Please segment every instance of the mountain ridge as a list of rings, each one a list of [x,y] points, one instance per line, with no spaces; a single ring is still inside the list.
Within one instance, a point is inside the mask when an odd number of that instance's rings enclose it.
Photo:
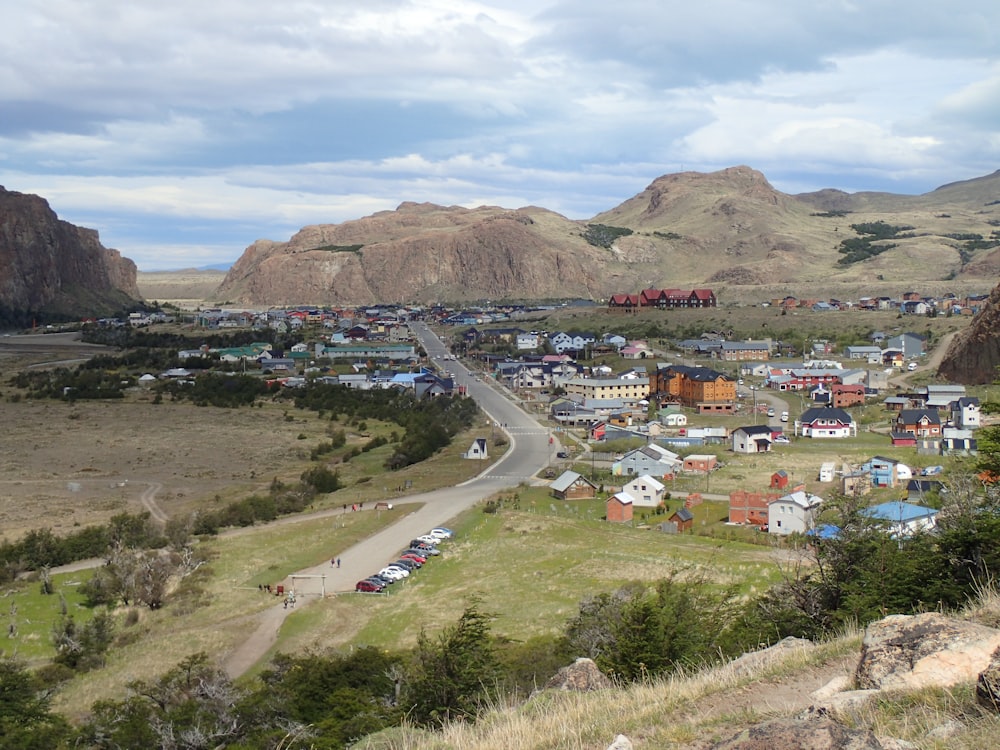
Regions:
[[[573,220],[542,207],[507,208],[492,206],[469,208],[404,201],[395,209],[340,223],[307,225],[285,242],[259,240],[250,245],[227,273],[216,297],[244,304],[350,304],[584,297],[599,299],[648,287],[736,286],[821,282],[860,282],[881,277],[898,278],[901,283],[981,278],[988,252],[1000,244],[1000,172],[943,186],[918,197],[876,192],[847,193],[832,189],[794,195],[776,190],[762,173],[745,165],[708,173],[684,172],[657,177],[643,191],[589,220]],[[876,222],[911,228],[891,239],[892,247],[856,263],[843,263],[842,241],[860,236],[851,225],[866,227]],[[967,248],[968,236],[979,236],[988,247]]]

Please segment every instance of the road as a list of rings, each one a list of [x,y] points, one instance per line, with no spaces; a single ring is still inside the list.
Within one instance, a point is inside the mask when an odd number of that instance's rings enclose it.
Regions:
[[[414,324],[413,331],[429,356],[443,368],[452,372],[458,384],[464,386],[480,407],[510,439],[509,451],[475,478],[457,486],[407,497],[406,501],[423,505],[392,525],[342,552],[340,568],[328,562],[300,571],[294,575],[323,576],[327,593],[353,591],[356,581],[378,571],[415,537],[447,522],[456,515],[495,493],[535,480],[536,473],[547,464],[556,443],[549,443],[549,431],[489,385],[476,379],[460,362],[446,359],[449,354],[441,341],[423,324]],[[242,675],[267,655],[276,642],[281,625],[296,608],[286,608],[280,599],[273,605],[259,614],[257,627],[248,639],[223,659],[223,667],[232,678]],[[300,609],[317,599],[300,599],[295,603]]]

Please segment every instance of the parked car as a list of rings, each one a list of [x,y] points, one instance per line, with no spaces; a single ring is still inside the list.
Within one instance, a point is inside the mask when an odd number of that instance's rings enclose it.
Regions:
[[[412,540],[409,548],[416,551],[422,555],[426,556],[429,555],[434,556],[442,554],[439,549],[431,545],[416,540]]]
[[[380,593],[385,587],[367,579],[356,582],[356,592],[375,593]]]
[[[418,552],[409,550],[404,550],[400,555],[400,559],[412,559],[416,562],[422,565],[427,562],[427,558],[419,554]]]
[[[767,412],[767,417],[771,418],[775,417],[776,413],[774,409],[773,408],[769,408]]]
[[[437,546],[440,543],[441,539],[437,537],[428,534],[417,537],[417,540],[433,546]]]
[[[567,451],[558,451],[556,455],[557,455],[558,458],[563,459],[568,459],[569,455]]]
[[[383,586],[387,587],[396,581],[391,578],[385,577],[377,574],[370,576],[365,580],[369,580],[377,583],[381,583]]]
[[[404,550],[400,555],[411,554],[415,554],[424,558],[428,558],[432,555],[439,555],[440,553],[439,549],[431,548],[409,547]]]
[[[418,569],[422,567],[423,563],[416,560],[411,557],[400,556],[395,562],[394,564],[410,564],[412,569]]]
[[[408,576],[410,570],[399,567],[387,566],[379,571],[377,575],[381,577],[387,577],[397,581]]]
[[[785,422],[787,423],[789,419],[789,414],[786,410],[781,413],[780,420],[781,422]]]
[[[453,535],[453,531],[447,528],[443,527],[437,527],[432,529],[428,533],[429,535],[441,539],[450,539]]]
[[[408,572],[412,572],[416,570],[420,567],[415,562],[408,560],[397,559],[388,564],[387,567],[395,567],[403,569]]]
[[[774,443],[783,444],[788,444],[792,441],[786,436],[782,435],[777,435],[772,438]]]

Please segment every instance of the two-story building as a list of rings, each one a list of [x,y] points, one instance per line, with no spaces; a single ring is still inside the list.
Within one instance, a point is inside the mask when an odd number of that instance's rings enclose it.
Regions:
[[[795,533],[806,533],[815,527],[815,520],[823,501],[821,497],[808,493],[802,489],[776,499],[768,505],[768,531],[773,534],[784,535]]]

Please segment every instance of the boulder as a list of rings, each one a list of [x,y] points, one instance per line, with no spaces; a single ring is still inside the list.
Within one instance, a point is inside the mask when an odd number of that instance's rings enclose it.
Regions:
[[[993,654],[1000,645],[1000,630],[962,621],[936,613],[913,615],[892,615],[872,624],[866,629],[855,681],[861,689],[916,689],[928,687],[946,687],[965,682],[975,682],[979,674],[989,666]]]
[[[625,735],[618,734],[612,744],[606,750],[633,750],[633,746],[630,740]]]
[[[573,664],[562,668],[545,684],[544,689],[553,689],[584,692],[610,688],[613,684],[598,668],[594,661],[588,658],[577,658]]]
[[[735,659],[729,665],[736,676],[756,672],[766,666],[783,659],[790,654],[815,649],[815,644],[807,639],[788,637],[769,647],[756,651],[746,653]]]
[[[752,726],[726,740],[711,746],[713,750],[884,750],[883,746],[871,731],[848,728],[825,717],[797,719],[776,719]]]

